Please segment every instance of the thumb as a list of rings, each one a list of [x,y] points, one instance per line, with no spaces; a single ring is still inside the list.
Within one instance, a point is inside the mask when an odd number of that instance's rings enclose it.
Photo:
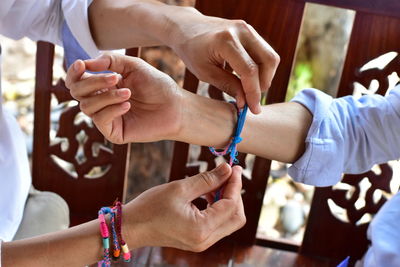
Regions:
[[[207,193],[214,191],[223,185],[228,179],[231,175],[232,169],[227,163],[223,163],[216,168],[210,171],[204,172],[194,176],[187,178],[182,181],[185,183],[185,187],[188,188],[188,201],[191,201]]]

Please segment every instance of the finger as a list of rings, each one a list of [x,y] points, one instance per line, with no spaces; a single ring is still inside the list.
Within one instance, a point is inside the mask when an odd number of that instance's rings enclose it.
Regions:
[[[254,61],[249,55],[241,43],[238,40],[234,39],[228,43],[224,42],[224,46],[221,50],[221,55],[225,61],[227,61],[234,71],[238,74],[240,78],[247,103],[250,109],[253,113],[257,114],[261,112],[260,99],[261,101],[261,93],[259,79],[258,69],[258,65]]]
[[[96,125],[100,125],[104,126],[110,124],[115,119],[125,114],[130,108],[131,104],[128,102],[123,102],[125,103],[116,104],[109,106],[94,114],[93,113],[92,119]]]
[[[212,74],[212,78],[209,82],[215,86],[222,91],[228,94],[236,99],[238,107],[241,108],[245,105],[245,97],[240,79],[232,73],[226,70],[216,66],[212,66],[209,70]]]
[[[241,196],[242,182],[242,167],[241,167],[237,165],[232,168],[232,174],[230,178],[225,185],[224,190],[222,197],[222,199],[231,199],[236,200]]]
[[[205,194],[213,191],[220,187],[231,175],[232,169],[228,164],[224,163],[216,168],[210,171],[205,172],[188,178],[182,181],[189,190],[187,191],[188,195],[188,203],[199,197]]]
[[[239,165],[232,168],[231,175],[225,185],[223,194],[222,199],[216,202],[211,205],[206,209],[201,211],[204,219],[211,229],[215,229],[221,224],[229,218],[236,212],[238,200],[241,199],[242,180],[241,179],[242,169]]]
[[[249,54],[259,67],[259,72],[260,86],[262,93],[268,90],[272,82],[273,78],[275,74],[280,61],[279,55],[275,52],[273,48],[261,37],[251,25],[248,26],[249,31],[245,31],[245,38],[248,40],[243,42],[245,48]]]
[[[65,83],[67,88],[72,89],[70,88],[73,83],[79,80],[84,73],[85,71],[85,65],[82,60],[77,60],[68,68]]]
[[[108,91],[97,95],[84,98],[80,101],[80,105],[81,111],[90,117],[95,113],[99,112],[99,111],[108,106],[109,106],[127,101],[131,97],[131,93],[130,89],[126,88],[121,89]]]
[[[96,72],[103,71],[110,71],[118,73],[123,74],[128,72],[137,70],[139,66],[145,64],[144,61],[136,57],[132,57],[115,53],[104,53],[99,57],[95,59],[90,59],[84,61],[87,71],[88,70]]]
[[[74,98],[79,100],[84,97],[87,97],[92,94],[104,88],[109,88],[114,86],[118,83],[119,79],[117,74],[109,73],[99,74],[89,75],[85,78],[75,82],[71,89],[71,94]]]

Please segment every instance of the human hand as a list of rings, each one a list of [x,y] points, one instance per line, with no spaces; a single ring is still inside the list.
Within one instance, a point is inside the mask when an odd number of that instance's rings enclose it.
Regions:
[[[235,97],[240,108],[247,102],[251,111],[256,114],[261,112],[260,102],[261,98],[261,92],[266,92],[270,85],[280,60],[278,55],[268,43],[256,32],[252,26],[241,20],[230,20],[206,16],[191,8],[187,9],[176,14],[171,23],[172,32],[167,43],[182,59],[188,68],[201,80],[210,83],[230,95]],[[223,69],[226,61],[235,72],[237,76]]]
[[[92,118],[94,123],[102,134],[113,143],[120,144],[130,142],[144,142],[171,139],[179,129],[181,117],[181,95],[182,89],[167,75],[157,70],[139,58],[132,57],[116,54],[104,54],[98,58],[84,61],[78,60],[68,69],[66,85],[70,90],[71,95],[80,102],[80,109],[87,115]],[[84,71],[111,71],[116,73],[91,74]]]
[[[241,195],[242,184],[241,179],[242,167],[236,166],[232,168],[225,163],[211,171],[203,173],[181,180],[175,181],[152,188],[146,191],[125,206],[123,219],[125,235],[134,244],[140,244],[137,246],[158,246],[171,247],[198,252],[206,249],[219,240],[242,227],[246,223]],[[200,196],[206,195],[220,188],[225,183],[223,197],[215,203],[210,202],[206,209],[200,210],[191,202]]]

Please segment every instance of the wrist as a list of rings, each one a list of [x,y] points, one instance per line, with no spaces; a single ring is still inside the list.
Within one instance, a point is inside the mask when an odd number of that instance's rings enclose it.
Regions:
[[[218,148],[224,147],[229,141],[233,134],[237,118],[237,112],[235,108],[232,104],[222,101],[215,100],[185,91],[184,94],[184,101],[182,105],[182,120],[180,124],[180,130],[176,136],[175,140],[198,145],[207,146],[212,146]]]
[[[123,211],[122,220],[122,235],[130,250],[133,250],[138,248],[145,247],[148,243],[146,239],[146,231],[145,222],[141,222],[136,213],[130,214],[129,215]],[[122,210],[126,209],[126,205],[124,205]]]
[[[166,45],[171,48],[177,53],[179,52],[179,46],[191,37],[187,35],[191,35],[196,34],[196,30],[198,25],[191,23],[196,20],[200,23],[199,18],[205,16],[193,7],[187,7],[167,6],[167,11],[163,13],[164,19],[164,33],[162,42]]]

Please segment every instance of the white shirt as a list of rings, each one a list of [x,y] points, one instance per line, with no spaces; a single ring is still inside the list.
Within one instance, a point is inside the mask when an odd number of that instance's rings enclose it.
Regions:
[[[0,0],[0,34],[14,39],[18,39],[26,36],[36,41],[41,40],[48,41],[60,45],[62,44],[61,29],[64,20],[65,20],[73,35],[90,56],[95,57],[98,53],[97,48],[91,36],[89,27],[87,11],[91,1],[86,0]],[[6,113],[3,109],[0,100],[0,211],[0,239],[7,241],[11,240],[15,234],[21,221],[25,203],[31,183],[31,179],[25,144],[23,135],[14,117]]]

